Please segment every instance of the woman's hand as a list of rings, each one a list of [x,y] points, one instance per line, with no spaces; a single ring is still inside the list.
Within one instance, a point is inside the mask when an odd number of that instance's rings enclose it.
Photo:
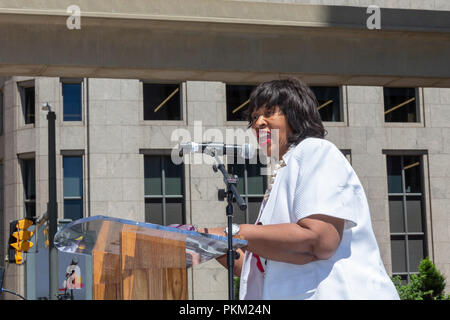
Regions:
[[[224,231],[225,227],[221,227],[217,228],[197,228],[197,232],[201,233],[210,234],[221,236],[226,236],[225,232]]]
[[[240,276],[245,253],[245,251],[241,249],[240,249],[235,250],[239,253],[239,258],[234,260],[234,268],[233,272],[235,276]],[[227,236],[224,231],[226,227],[220,227],[218,228],[197,228],[197,232],[201,233],[210,234],[221,236]],[[228,263],[227,260],[227,254],[225,254],[215,259],[226,268]],[[238,238],[242,239],[242,237],[238,235],[233,237],[234,238]]]

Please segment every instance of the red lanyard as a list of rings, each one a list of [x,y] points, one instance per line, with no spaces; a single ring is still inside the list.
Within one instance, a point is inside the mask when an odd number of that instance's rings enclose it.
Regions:
[[[266,272],[265,271],[260,258],[257,254],[253,253],[253,255],[257,260],[256,264],[258,268],[258,270],[262,273]],[[262,225],[262,223],[261,222],[257,222],[257,225]]]
[[[257,259],[257,263],[256,264],[258,268],[258,270],[262,273],[266,272],[265,271],[261,262],[261,261],[260,257],[256,254],[253,253],[253,256]]]

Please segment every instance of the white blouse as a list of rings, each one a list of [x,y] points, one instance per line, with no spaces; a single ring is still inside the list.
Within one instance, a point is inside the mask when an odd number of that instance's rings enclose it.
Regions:
[[[261,272],[261,265],[251,252],[246,252],[241,273],[240,288],[240,299],[399,299],[396,289],[386,272],[380,256],[378,246],[372,228],[368,204],[361,184],[352,167],[336,146],[327,140],[315,138],[308,138],[289,150],[282,158],[286,165],[279,168],[266,202],[261,207],[258,221],[264,225],[271,224],[294,223],[313,214],[323,214],[346,220],[342,240],[335,254],[331,258],[299,265],[269,260],[262,256],[258,261],[263,261],[262,265],[265,272]]]

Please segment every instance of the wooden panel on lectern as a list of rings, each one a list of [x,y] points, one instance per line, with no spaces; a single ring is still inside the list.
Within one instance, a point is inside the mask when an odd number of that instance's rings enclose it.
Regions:
[[[121,233],[121,253],[120,257],[121,271],[121,295],[123,300],[160,299],[175,299],[179,300],[188,298],[187,291],[186,250],[184,241],[180,241],[160,238],[138,233],[134,231],[132,226],[126,226]]]
[[[111,223],[106,220],[102,225],[98,235],[97,241],[92,251],[93,281],[93,300],[117,300],[121,299],[120,284],[120,258],[119,254],[114,254],[106,251],[106,247],[108,243],[108,236],[110,232],[114,232],[110,229]]]

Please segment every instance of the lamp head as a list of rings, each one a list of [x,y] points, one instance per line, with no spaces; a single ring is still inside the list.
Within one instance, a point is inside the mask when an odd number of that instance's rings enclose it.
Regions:
[[[51,108],[50,104],[47,102],[46,104],[45,102],[42,106],[42,110],[44,111],[48,111],[50,112],[52,111]]]

